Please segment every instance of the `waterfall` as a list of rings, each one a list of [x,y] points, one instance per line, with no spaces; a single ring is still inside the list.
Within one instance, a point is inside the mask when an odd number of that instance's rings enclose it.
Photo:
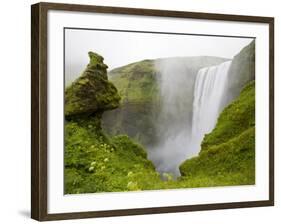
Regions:
[[[184,60],[180,58],[172,58],[167,60],[159,60],[155,65],[157,74],[160,98],[160,107],[155,117],[155,127],[157,135],[157,144],[148,149],[148,156],[150,160],[152,160],[158,172],[162,173],[166,172],[175,174],[176,176],[180,175],[178,167],[181,162],[183,162],[186,157],[186,147],[189,142],[188,136],[191,134],[191,129],[189,128],[192,124],[192,109],[193,91],[196,72],[192,73]]]
[[[214,127],[220,112],[226,104],[227,90],[227,76],[231,61],[224,62],[216,66],[206,67],[193,74],[184,63],[175,60],[173,61],[169,60],[163,64],[157,65],[158,70],[160,67],[158,84],[160,88],[160,109],[155,118],[155,125],[158,135],[158,143],[149,150],[148,155],[155,165],[158,172],[163,173],[173,173],[175,177],[180,175],[179,169],[179,165],[187,159],[197,155],[200,150],[200,145],[205,134],[210,132]]]
[[[215,126],[219,115],[226,103],[227,93],[228,75],[228,71],[232,61],[228,61],[219,65],[200,69],[196,77],[194,92],[193,108],[192,131],[192,135],[193,147],[196,147],[196,153],[199,153],[200,149],[200,144],[203,139],[205,134],[211,132]]]

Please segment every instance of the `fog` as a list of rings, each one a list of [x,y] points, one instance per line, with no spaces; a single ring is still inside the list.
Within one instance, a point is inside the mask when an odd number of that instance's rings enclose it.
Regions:
[[[220,57],[231,58],[235,55],[245,46],[251,42],[252,38],[243,38],[204,36],[184,35],[162,34],[140,33],[109,31],[83,30],[69,29],[65,29],[65,77],[66,85],[68,85],[79,76],[87,64],[88,62],[88,52],[91,51],[97,52],[105,58],[105,63],[109,66],[109,70],[134,62],[146,59],[153,59],[166,57],[185,56],[216,56]]]
[[[84,30],[73,30],[67,29],[65,35],[65,75],[66,85],[68,85],[81,74],[88,62],[88,51],[96,52],[104,57],[104,61],[111,69],[146,59],[155,59],[155,71],[157,71],[157,83],[159,87],[161,109],[153,120],[157,135],[157,144],[147,148],[148,156],[160,173],[171,173],[175,176],[180,176],[179,165],[186,159],[197,155],[200,150],[200,145],[205,134],[210,132],[214,127],[220,112],[231,99],[228,95],[228,70],[231,64],[231,59],[240,52],[242,48],[249,44],[254,39],[250,38],[218,37],[210,36],[181,35],[102,31]],[[207,65],[207,59],[220,61],[213,66]],[[213,57],[197,57],[187,58],[187,56],[215,56]],[[196,66],[197,70],[193,71]]]
[[[218,117],[221,111],[230,100],[228,88],[228,71],[232,61],[227,61],[215,66],[205,67],[199,70],[194,78],[189,70],[185,60],[173,60],[162,60],[156,61],[155,66],[158,73],[158,84],[160,89],[161,103],[161,107],[160,112],[155,120],[156,131],[158,134],[158,143],[151,148],[148,148],[148,155],[155,165],[159,173],[172,173],[175,177],[180,175],[179,168],[180,164],[188,158],[198,155],[201,148],[200,146],[205,134],[211,132],[215,125]]]

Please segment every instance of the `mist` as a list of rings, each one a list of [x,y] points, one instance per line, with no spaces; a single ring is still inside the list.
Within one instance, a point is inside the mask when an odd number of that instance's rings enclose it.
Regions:
[[[178,166],[186,156],[186,147],[190,140],[190,129],[185,127],[191,127],[192,109],[191,111],[192,101],[193,85],[195,77],[189,69],[184,59],[182,58],[171,58],[173,59],[159,60],[155,61],[155,69],[157,72],[157,81],[160,88],[160,110],[155,120],[155,125],[157,133],[157,144],[148,150],[149,159],[153,161],[159,173],[173,173],[179,176]]]
[[[229,37],[182,35],[138,33],[116,31],[78,30],[65,29],[65,82],[67,86],[79,76],[88,62],[88,51],[93,51],[103,56],[105,64],[109,66],[108,70],[146,59],[154,59],[157,85],[159,89],[159,108],[151,114],[156,133],[156,144],[147,146],[148,157],[154,164],[159,173],[172,173],[175,177],[180,176],[179,166],[184,160],[199,155],[201,143],[205,135],[212,131],[222,110],[236,96],[229,91],[230,79],[234,82],[236,78],[229,79],[229,70],[234,56],[253,40],[252,38],[239,38]]]
[[[149,159],[153,161],[158,172],[163,173],[172,173],[175,177],[180,176],[179,166],[185,160],[194,156],[197,156],[200,151],[200,146],[205,134],[209,133],[214,128],[219,114],[229,101],[225,99],[229,99],[227,90],[228,86],[227,77],[231,61],[227,61],[214,66],[205,67],[199,70],[195,76],[186,63],[186,60],[177,59],[164,60],[156,61],[155,67],[158,72],[158,84],[160,88],[160,94],[161,108],[156,120],[155,125],[158,135],[158,143],[148,150]]]
[[[88,52],[92,51],[96,52],[104,57],[104,62],[109,66],[109,70],[134,62],[146,59],[154,59],[166,57],[206,56],[214,56],[226,58],[231,58],[239,52],[239,50],[251,42],[252,38],[247,38],[221,37],[213,36],[161,34],[143,33],[138,33],[115,31],[87,30],[67,29],[65,31],[65,80],[66,86],[79,77],[88,62]]]

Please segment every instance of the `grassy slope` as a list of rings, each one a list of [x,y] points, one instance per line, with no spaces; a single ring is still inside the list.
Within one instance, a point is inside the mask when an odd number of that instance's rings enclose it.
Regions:
[[[111,80],[117,88],[122,99],[122,102],[151,102],[157,94],[158,91],[156,83],[156,74],[153,60],[145,60],[138,62],[134,63],[112,70],[109,74]]]
[[[147,159],[145,150],[139,145],[130,140],[127,136],[116,136],[110,139],[105,136],[101,130],[99,117],[92,117],[87,119],[78,119],[67,122],[66,127],[65,174],[65,191],[67,194],[74,193],[107,192],[123,191],[147,189],[154,189],[161,180],[152,163]]]
[[[108,138],[103,132],[101,126],[101,117],[103,112],[117,107],[120,98],[114,86],[107,80],[106,67],[103,63],[103,57],[90,52],[90,62],[83,74],[66,91],[65,159],[65,193],[115,192],[120,191],[191,187],[198,187],[249,184],[253,184],[255,180],[254,173],[254,124],[254,110],[255,106],[254,95],[254,83],[249,84],[241,93],[239,97],[223,111],[213,132],[206,136],[202,144],[202,151],[198,157],[185,161],[180,168],[183,176],[175,182],[167,173],[166,177],[167,181],[162,181],[151,162],[147,160],[145,150],[125,135]],[[152,91],[144,96],[137,94],[130,95],[128,99],[141,99],[145,101],[152,98]],[[151,75],[151,64],[147,59],[142,67]],[[146,86],[147,80],[140,74],[141,86]]]
[[[195,76],[198,70],[203,67],[218,64],[226,60],[226,59],[214,57],[201,56],[199,57],[180,57],[166,58],[151,60],[144,60],[133,63],[114,69],[109,72],[109,79],[116,87],[121,98],[121,105],[117,110],[111,111],[106,111],[103,116],[103,128],[109,135],[113,136],[117,134],[127,134],[136,141],[146,146],[152,145],[156,143],[158,134],[154,124],[157,115],[161,107],[161,102],[159,96],[159,87],[157,79],[161,77],[158,70],[168,65],[178,64],[181,69],[185,68],[190,80],[190,86],[187,86],[186,94],[193,94],[192,84],[195,80]],[[186,105],[187,110],[193,106],[191,101],[190,105]],[[192,99],[192,97],[187,97],[187,99]],[[190,116],[191,118],[191,113],[189,110]]]
[[[103,127],[108,134],[112,136],[119,134],[127,134],[136,141],[144,145],[151,144],[154,140],[155,132],[153,124],[152,112],[157,110],[155,103],[158,96],[158,89],[156,79],[156,75],[153,60],[145,60],[134,63],[112,70],[109,74],[110,79],[118,89],[118,92],[121,97],[121,105],[117,110],[105,112],[103,116]]]
[[[215,128],[210,134],[206,135],[202,143],[202,148],[199,156],[186,161],[179,167],[184,179],[188,182],[194,182],[196,186],[236,185],[251,184],[255,184],[255,91],[254,82],[250,82],[242,91],[239,97],[228,106],[221,114]]]
[[[201,57],[181,57],[167,58],[151,60],[145,60],[133,63],[114,69],[109,72],[109,78],[114,84],[117,88],[123,102],[138,102],[145,103],[154,101],[157,98],[159,90],[157,84],[157,67],[154,63],[158,64],[165,61],[169,62],[170,61],[182,61],[182,64],[186,66],[187,70],[191,73],[196,73],[200,68],[218,64],[223,62],[227,59],[215,57],[199,56]],[[193,74],[187,74],[191,76],[195,74]]]
[[[202,151],[199,156],[188,160],[183,163],[180,168],[182,175],[179,179],[175,181],[167,174],[168,181],[162,181],[159,175],[150,161],[146,159],[146,152],[141,146],[135,143],[126,136],[116,136],[112,138],[106,137],[103,133],[100,126],[100,119],[98,115],[84,119],[78,119],[67,122],[66,127],[66,149],[65,153],[66,179],[66,193],[107,192],[156,189],[165,189],[189,187],[203,187],[232,185],[253,184],[255,183],[254,169],[255,165],[255,159],[254,144],[255,140],[254,117],[254,81],[243,89],[239,97],[224,110],[219,118],[218,123],[214,131],[205,137],[202,146]],[[230,127],[234,127],[233,131]]]

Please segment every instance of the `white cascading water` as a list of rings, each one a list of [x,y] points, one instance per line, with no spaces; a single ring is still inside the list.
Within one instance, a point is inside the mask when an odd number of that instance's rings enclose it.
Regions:
[[[205,134],[210,132],[215,126],[219,114],[226,104],[227,92],[227,74],[232,61],[228,61],[218,65],[200,69],[195,77],[191,77],[187,72],[182,64],[179,64],[161,65],[159,84],[160,88],[161,106],[160,112],[157,117],[155,126],[159,135],[158,144],[149,151],[149,157],[154,163],[157,169],[161,173],[173,173],[174,176],[180,176],[179,165],[187,159],[197,155],[200,151],[200,146]]]
[[[191,129],[189,128],[192,124],[192,99],[194,84],[194,77],[189,76],[188,67],[182,59],[176,58],[177,59],[161,60],[157,61],[155,65],[158,72],[158,83],[160,90],[160,108],[159,113],[156,114],[155,119],[155,126],[158,138],[157,140],[157,144],[150,148],[148,152],[149,159],[152,160],[158,172],[163,173],[172,173],[178,176],[180,175],[178,167],[181,162],[186,158],[186,145],[188,145],[189,140],[188,138],[191,134]]]
[[[227,98],[228,71],[231,64],[230,60],[219,65],[206,68],[200,69],[196,77],[194,92],[193,108],[192,131],[192,139],[196,148],[197,155],[200,151],[200,145],[204,137],[204,135],[212,131],[216,124],[218,116],[222,110],[225,106],[225,98]]]

